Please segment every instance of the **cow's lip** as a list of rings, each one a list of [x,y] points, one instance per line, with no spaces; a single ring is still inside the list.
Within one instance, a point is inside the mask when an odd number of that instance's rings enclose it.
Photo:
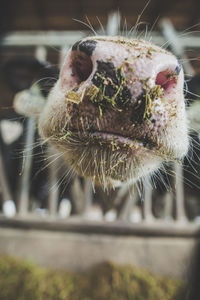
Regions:
[[[124,136],[120,134],[108,132],[100,131],[92,131],[94,132],[86,131],[80,131],[72,130],[73,131],[70,131],[69,139],[71,135],[77,137],[77,138],[82,140],[82,142],[87,141],[87,145],[88,143],[88,139],[91,143],[110,144],[115,149],[120,149],[117,147],[123,148],[127,148],[135,150],[136,149],[144,149],[154,151],[158,150],[160,147],[156,142],[147,137],[143,137],[137,138],[132,137]]]
[[[121,146],[119,145],[126,146],[131,148],[133,147],[135,148],[136,146],[145,148],[152,149],[156,148],[158,146],[153,141],[147,138],[133,138],[117,134],[106,132],[96,131],[98,132],[91,133],[90,136],[94,138],[100,139],[106,142],[115,143],[115,144]]]

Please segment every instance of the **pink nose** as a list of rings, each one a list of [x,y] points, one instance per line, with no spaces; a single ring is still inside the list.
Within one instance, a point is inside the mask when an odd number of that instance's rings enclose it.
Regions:
[[[66,90],[82,91],[93,83],[98,88],[104,90],[104,96],[111,98],[117,94],[121,93],[121,97],[125,103],[130,97],[133,104],[139,95],[143,92],[147,84],[149,88],[153,88],[155,85],[160,86],[163,90],[165,98],[170,98],[173,94],[181,91],[183,83],[183,76],[179,76],[181,68],[175,57],[164,50],[145,42],[141,41],[123,42],[123,39],[110,41],[103,38],[79,41],[74,45],[66,58],[61,74],[62,87]]]

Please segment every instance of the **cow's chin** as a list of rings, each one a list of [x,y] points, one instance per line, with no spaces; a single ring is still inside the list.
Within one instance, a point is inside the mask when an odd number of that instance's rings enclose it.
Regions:
[[[69,166],[81,176],[92,179],[95,184],[100,185],[105,189],[110,188],[114,188],[123,184],[133,183],[139,179],[156,170],[162,162],[164,158],[159,155],[160,151],[155,148],[151,149],[146,146],[140,141],[115,136],[115,141],[108,136],[98,137],[90,134],[89,136],[72,136],[57,140],[55,144],[58,149],[63,153],[63,156]]]

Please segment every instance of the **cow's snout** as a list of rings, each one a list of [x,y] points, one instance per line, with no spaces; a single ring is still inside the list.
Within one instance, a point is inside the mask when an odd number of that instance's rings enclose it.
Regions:
[[[67,153],[66,160],[80,173],[85,176],[91,177],[96,181],[102,181],[104,177],[125,181],[131,178],[137,178],[155,168],[164,160],[180,159],[186,154],[188,145],[187,122],[185,112],[183,89],[184,78],[182,69],[175,56],[163,49],[144,41],[133,40],[120,37],[92,37],[80,41],[74,44],[64,60],[59,79],[49,97],[47,105],[41,117],[39,127],[41,133],[45,138],[49,138],[54,144]],[[97,153],[102,161],[94,164]],[[75,151],[77,159],[72,158],[71,153]],[[83,156],[81,152],[85,153],[80,162],[73,163]]]
[[[72,48],[65,60],[61,73],[61,87],[66,93],[66,97],[67,101],[78,103],[85,99],[90,100],[94,103],[100,103],[101,109],[110,103],[110,104],[119,108],[124,105],[129,106],[130,104],[134,105],[140,96],[148,91],[155,98],[162,97],[168,101],[172,101],[173,95],[178,93],[182,93],[183,81],[183,74],[180,66],[176,58],[164,50],[158,49],[147,44],[137,41],[126,45],[121,40],[113,42],[98,38],[95,40],[85,40],[77,42]],[[140,98],[138,103],[142,102]]]

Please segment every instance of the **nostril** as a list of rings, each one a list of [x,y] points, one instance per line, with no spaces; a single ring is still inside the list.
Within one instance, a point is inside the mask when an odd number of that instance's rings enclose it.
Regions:
[[[93,65],[92,60],[91,58],[96,47],[97,42],[94,40],[83,40],[76,42],[72,47],[71,51],[66,61],[65,65],[63,69],[63,82],[65,86],[65,88],[73,89],[77,89],[81,83],[87,80],[91,74],[93,69]]]
[[[74,76],[77,80],[78,84],[79,83],[86,80],[90,75],[92,73],[92,69],[93,65],[92,64],[91,58],[86,55],[85,54],[78,51],[73,53],[71,65],[72,69],[72,76]]]
[[[87,55],[79,50],[71,52],[69,60],[65,68],[67,71],[65,74],[65,79],[69,88],[76,88],[83,82],[87,80],[92,72],[93,68],[93,66],[91,58]]]
[[[178,78],[176,73],[170,70],[165,70],[163,71],[158,73],[155,81],[156,85],[160,85],[162,87],[165,92],[169,92],[176,86],[177,82],[177,78]]]

